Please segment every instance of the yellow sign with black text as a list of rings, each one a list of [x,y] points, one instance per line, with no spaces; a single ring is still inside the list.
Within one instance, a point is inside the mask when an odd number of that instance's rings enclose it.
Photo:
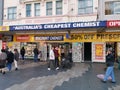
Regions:
[[[115,41],[114,42],[120,41],[120,33],[118,32],[114,33],[86,33],[76,34],[72,34],[70,35],[70,39],[65,39],[66,42],[102,42],[113,41],[111,42]]]

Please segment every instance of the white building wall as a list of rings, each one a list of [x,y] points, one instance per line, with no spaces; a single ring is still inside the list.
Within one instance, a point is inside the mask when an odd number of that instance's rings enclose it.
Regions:
[[[48,1],[52,1],[50,0],[3,0],[5,1],[4,12],[4,16],[3,25],[14,25],[31,24],[39,24],[56,23],[70,22],[87,21],[96,21],[97,15],[97,8],[96,10],[98,4],[98,0],[93,0],[94,4],[93,5],[93,14],[82,15],[78,15],[78,0],[63,0],[63,15],[56,15],[55,12],[56,12],[55,7],[56,7],[55,2],[57,0],[52,0],[53,2],[53,15],[51,16],[46,16],[46,2]],[[15,20],[7,20],[7,11],[8,7],[14,7],[12,6],[17,6],[17,19]],[[40,15],[39,17],[34,17],[34,3],[38,3],[36,2],[40,2],[41,6]],[[30,17],[26,17],[26,12],[25,14],[26,10],[25,12],[26,7],[25,4],[32,4],[32,16]],[[18,2],[20,1],[27,1],[25,2]],[[29,2],[30,1],[32,2]]]

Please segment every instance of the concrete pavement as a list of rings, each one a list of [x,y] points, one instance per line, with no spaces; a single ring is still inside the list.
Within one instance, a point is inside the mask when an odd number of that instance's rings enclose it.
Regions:
[[[111,82],[103,83],[96,77],[97,74],[104,73],[104,64],[90,63],[78,63],[74,64],[74,65],[71,69],[65,70],[61,69],[56,71],[57,70],[53,70],[49,71],[47,70],[47,66],[46,62],[41,62],[35,63],[31,61],[27,61],[26,63],[22,64],[20,62],[19,66],[19,70],[18,71],[14,71],[14,67],[13,70],[10,72],[8,72],[4,75],[0,74],[0,90],[120,90],[120,77],[119,79],[120,72],[117,68],[115,71],[115,74],[117,83],[115,84],[109,83]]]

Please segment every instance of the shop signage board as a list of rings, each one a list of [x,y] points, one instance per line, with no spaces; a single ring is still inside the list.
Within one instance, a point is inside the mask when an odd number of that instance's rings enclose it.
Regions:
[[[9,26],[0,26],[0,31],[9,31]]]
[[[108,21],[107,22],[107,27],[120,27],[120,20],[110,20]]]
[[[34,36],[34,40],[37,41],[63,41],[64,38],[62,34],[61,36],[57,35],[59,36]]]
[[[72,34],[70,35],[70,39],[66,39],[66,41],[70,41],[69,40],[72,42],[78,42],[76,41],[85,42],[100,42],[113,41],[120,41],[120,33],[116,32],[114,33],[86,33],[76,34]]]
[[[28,41],[26,42],[30,41],[30,36],[28,35],[17,35],[16,37],[15,35],[15,40],[21,42]]]
[[[93,21],[91,22],[73,22],[61,23],[57,23],[45,24],[31,25],[20,25],[10,26],[10,31],[18,31],[21,30],[19,31],[24,30],[49,30],[58,29],[58,30],[62,29],[66,29],[79,28],[92,28],[105,27],[106,25],[106,21]]]

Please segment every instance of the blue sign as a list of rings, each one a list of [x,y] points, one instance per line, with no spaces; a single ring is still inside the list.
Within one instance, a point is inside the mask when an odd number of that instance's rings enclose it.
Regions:
[[[65,29],[80,28],[95,28],[102,27],[106,27],[106,21],[93,21],[91,22],[78,22],[64,23],[59,23],[45,24],[31,25],[20,25],[10,26],[10,31],[14,31],[25,30],[46,30],[61,29]]]
[[[61,35],[59,36],[36,36],[35,35],[34,40],[39,41],[63,41],[63,36]]]

